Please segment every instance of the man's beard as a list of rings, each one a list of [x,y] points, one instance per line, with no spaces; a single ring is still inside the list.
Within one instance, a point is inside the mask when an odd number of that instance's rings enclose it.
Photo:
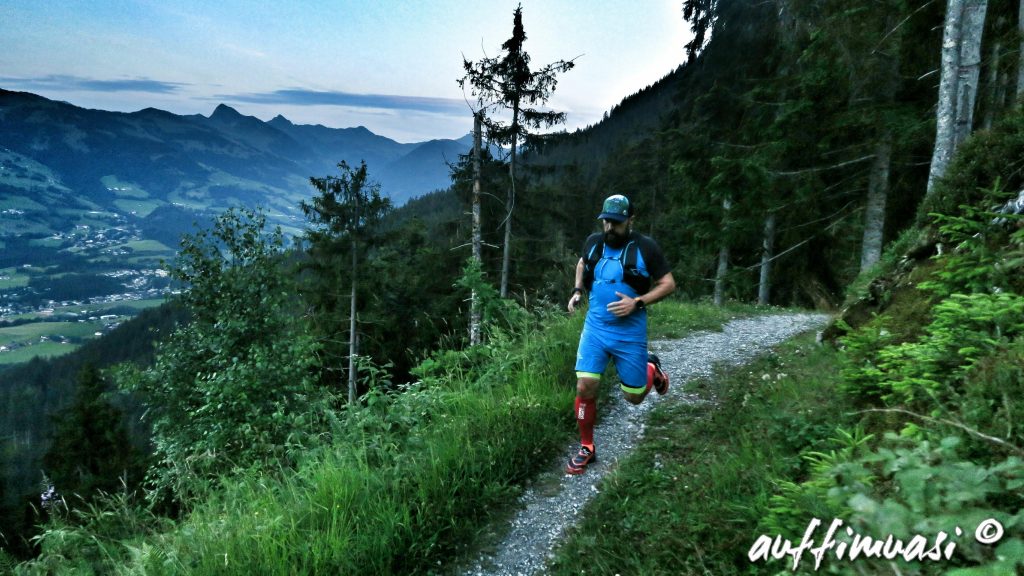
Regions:
[[[628,236],[628,232],[623,235],[618,235],[614,230],[610,230],[604,233],[604,244],[612,248],[620,248],[625,245]]]

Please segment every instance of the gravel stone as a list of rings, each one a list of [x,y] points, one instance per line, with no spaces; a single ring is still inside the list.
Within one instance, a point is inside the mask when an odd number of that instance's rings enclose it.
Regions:
[[[700,402],[698,395],[684,392],[682,385],[690,380],[711,376],[717,366],[738,366],[747,363],[776,345],[799,333],[823,327],[830,317],[822,314],[780,314],[733,320],[726,324],[722,332],[701,332],[682,339],[650,341],[650,350],[660,356],[663,369],[670,375],[671,389],[664,398],[652,393],[640,406],[629,405],[618,392],[602,400],[595,432],[598,460],[589,466],[585,474],[574,476],[563,473],[565,463],[578,449],[577,443],[567,446],[562,456],[550,465],[552,472],[525,490],[519,501],[519,512],[514,516],[507,534],[495,548],[477,559],[463,574],[479,576],[528,576],[540,574],[567,527],[573,525],[584,507],[600,490],[600,482],[620,458],[628,454],[644,437],[646,415],[659,402]]]

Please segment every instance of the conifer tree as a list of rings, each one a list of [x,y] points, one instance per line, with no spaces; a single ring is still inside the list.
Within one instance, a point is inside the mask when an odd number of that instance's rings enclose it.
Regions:
[[[514,12],[512,36],[503,43],[501,57],[486,57],[477,62],[463,61],[465,74],[458,82],[464,89],[469,82],[471,95],[477,98],[478,112],[486,125],[490,140],[500,145],[509,145],[509,187],[506,199],[506,212],[503,223],[504,239],[500,292],[501,298],[507,298],[510,270],[513,212],[516,204],[517,153],[520,143],[528,144],[538,136],[535,131],[565,122],[565,113],[539,109],[549,99],[557,84],[556,74],[573,69],[574,61],[559,60],[536,70],[530,69],[530,57],[524,47],[526,36],[522,20],[522,6],[518,5]],[[490,111],[497,108],[512,115],[507,123],[496,118]]]
[[[79,373],[75,402],[52,417],[55,427],[52,445],[43,458],[43,468],[59,493],[66,495],[77,494],[84,498],[91,498],[101,491],[112,492],[124,486],[133,487],[139,482],[144,466],[141,455],[130,441],[122,411],[104,398],[107,386],[98,369],[92,364],[86,364]]]
[[[335,281],[341,281],[343,269],[334,260],[347,248],[351,259],[347,274],[350,287],[348,353],[348,402],[354,404],[356,397],[357,312],[358,306],[359,251],[369,245],[383,216],[391,209],[390,198],[380,196],[380,185],[370,181],[365,160],[354,170],[344,161],[338,164],[341,176],[311,177],[310,182],[320,193],[309,202],[303,202],[300,207],[314,226],[307,231],[307,239],[311,242],[310,253],[314,268],[322,275],[328,275]],[[329,293],[320,297],[321,302],[328,303],[328,313],[337,309],[329,295],[334,292],[329,283],[320,287]]]

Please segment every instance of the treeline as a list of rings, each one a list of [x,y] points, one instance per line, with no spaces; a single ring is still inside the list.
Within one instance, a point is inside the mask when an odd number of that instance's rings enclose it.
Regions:
[[[638,141],[600,136],[617,115],[588,131],[561,136],[532,161],[554,171],[538,190],[558,190],[576,186],[589,193],[571,208],[578,211],[604,194],[621,191],[638,201],[640,229],[655,234],[668,253],[683,292],[692,297],[714,297],[827,307],[839,304],[844,287],[877,259],[883,242],[893,241],[915,218],[925,192],[934,143],[945,3],[771,1],[696,1],[685,2],[693,28],[706,31],[701,42],[693,45],[690,61],[662,81],[676,89],[674,104],[659,125]],[[985,21],[974,129],[985,129],[1012,107],[1017,70],[1017,4],[991,1]],[[617,113],[637,118],[661,113],[653,94],[639,93]],[[636,109],[643,102],[650,112]]]
[[[35,524],[41,522],[40,495],[47,489],[42,473],[44,456],[51,452],[60,419],[53,419],[74,405],[80,393],[80,377],[91,370],[106,368],[120,362],[133,361],[144,365],[152,360],[153,342],[166,336],[188,319],[188,313],[180,306],[171,303],[145,310],[101,338],[88,341],[72,353],[56,359],[36,359],[0,371],[0,448],[0,496],[0,530],[6,550],[21,555],[30,553],[28,539]],[[110,405],[122,415],[115,424],[125,427],[140,456],[148,451],[149,430],[140,419],[143,410],[137,400],[118,394],[109,381],[100,385],[91,378],[93,396],[111,392]],[[84,442],[91,442],[109,432],[116,431],[117,427],[89,436],[77,429],[65,429],[65,439],[78,437]],[[118,483],[118,471],[105,481]],[[64,454],[70,461],[82,454]],[[86,405],[96,398],[82,398]]]
[[[301,429],[311,438],[330,429],[321,418],[295,422],[317,412],[328,414],[345,404],[339,398],[347,379],[351,245],[337,237],[317,248],[312,221],[307,235],[287,247],[284,237],[267,227],[262,216],[231,211],[182,237],[180,258],[170,266],[177,280],[192,286],[182,299],[143,313],[102,338],[90,342],[68,356],[52,360],[38,359],[4,371],[0,400],[7,410],[0,416],[0,438],[4,439],[2,527],[6,550],[20,556],[34,552],[28,540],[46,517],[39,498],[50,486],[74,508],[85,506],[103,490],[143,490],[141,469],[151,468],[148,489],[164,486],[159,510],[172,515],[199,489],[185,481],[160,484],[158,478],[192,478],[198,485],[245,463],[281,458],[280,448],[298,449]],[[456,287],[468,252],[460,248],[462,210],[452,195],[434,194],[412,202],[380,222],[373,241],[360,248],[357,270],[359,396],[381,380],[379,369],[388,373],[386,389],[411,380],[410,370],[433,350],[464,346],[466,291]],[[169,422],[168,430],[193,430],[197,435],[176,445],[192,455],[204,452],[198,438],[219,426],[180,406],[185,411],[169,421],[157,418],[174,400],[160,392],[180,378],[176,389],[186,397],[203,382],[224,396],[214,419],[240,435],[236,441],[212,438],[209,449],[223,457],[204,473],[199,463],[179,474],[160,467],[185,453],[162,451],[159,422]],[[94,470],[68,474],[65,462],[86,461],[89,451],[113,450],[123,432],[135,450],[120,459],[109,458],[106,478]],[[287,420],[267,419],[262,400],[291,402]],[[152,374],[151,387],[136,383],[142,374]],[[245,444],[249,449],[232,455],[226,447]],[[228,404],[236,406],[235,420],[223,414]],[[114,374],[110,368],[128,362]]]

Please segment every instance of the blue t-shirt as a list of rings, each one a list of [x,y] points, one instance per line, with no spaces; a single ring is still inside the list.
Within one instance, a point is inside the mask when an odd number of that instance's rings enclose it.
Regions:
[[[635,298],[641,294],[624,281],[625,270],[623,263],[626,248],[612,248],[602,243],[593,248],[604,252],[594,267],[593,283],[591,287],[589,307],[584,327],[618,341],[647,341],[647,310],[639,310],[623,318],[618,318],[607,309],[607,305],[620,299],[616,292]],[[640,275],[656,280],[662,277],[670,271],[660,250],[653,241],[638,234],[631,234],[629,241],[638,242],[636,267]],[[592,236],[585,245],[584,260],[588,259],[587,254],[594,245]],[[645,261],[645,251],[652,262]]]

